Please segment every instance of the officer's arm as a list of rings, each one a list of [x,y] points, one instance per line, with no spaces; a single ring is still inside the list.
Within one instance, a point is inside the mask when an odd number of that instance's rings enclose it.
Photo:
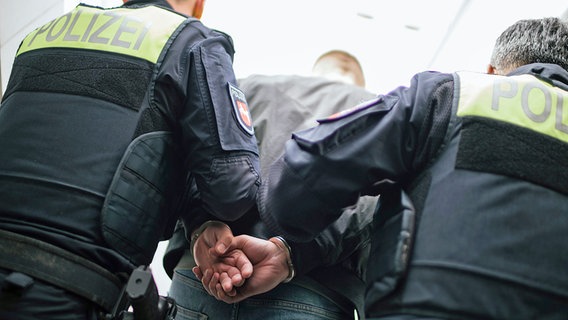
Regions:
[[[188,80],[187,96],[181,116],[182,143],[186,150],[187,157],[185,163],[194,176],[200,192],[203,208],[219,219],[228,221],[237,219],[254,205],[260,181],[258,151],[255,136],[246,128],[247,115],[238,96],[238,91],[233,86],[236,82],[232,67],[232,44],[227,37],[214,32],[210,37],[191,49],[188,60]]]
[[[404,182],[437,151],[444,135],[430,135],[432,126],[430,115],[434,117],[438,107],[447,109],[448,105],[440,105],[440,101],[450,101],[454,88],[450,86],[432,100],[432,92],[443,84],[452,80],[451,75],[443,76],[425,73],[416,76],[410,88],[399,88],[385,96],[322,122],[316,127],[295,133],[292,139],[287,142],[284,155],[272,165],[259,194],[258,205],[263,220],[272,231],[282,235],[289,240],[301,242],[310,240],[341,215],[342,209],[355,203],[360,195],[376,195],[377,188],[381,183]],[[422,95],[417,93],[423,83],[428,83],[427,93]],[[445,132],[444,126],[440,125],[441,131]],[[449,112],[444,117],[449,120]]]
[[[335,265],[346,259],[356,252],[369,245],[371,237],[373,214],[378,201],[378,197],[361,197],[356,205],[345,209],[340,218],[326,228],[313,239],[308,242],[296,242],[288,240],[292,253],[293,264],[296,270],[297,275],[305,274],[318,267],[322,267]]]

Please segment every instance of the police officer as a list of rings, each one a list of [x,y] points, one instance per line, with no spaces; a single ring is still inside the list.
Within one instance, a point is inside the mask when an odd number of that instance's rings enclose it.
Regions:
[[[464,72],[449,74],[427,72],[416,74],[409,87],[398,88],[364,105],[323,121],[316,127],[295,134],[287,143],[284,156],[273,165],[260,194],[259,205],[262,218],[272,230],[291,240],[308,241],[341,214],[341,208],[354,203],[360,194],[380,194],[381,206],[375,218],[371,253],[367,272],[366,315],[372,319],[564,319],[568,313],[568,247],[565,240],[568,229],[568,172],[565,159],[568,155],[568,121],[566,115],[568,96],[568,25],[556,17],[519,21],[504,31],[497,40],[487,74]],[[252,257],[258,257],[261,246],[252,246],[250,241],[240,244]],[[254,262],[260,266],[268,258]]]
[[[0,319],[93,319],[112,310],[127,276],[136,266],[149,264],[159,240],[168,238],[187,194],[195,185],[200,194],[200,207],[221,220],[236,220],[253,206],[260,183],[258,152],[246,101],[236,82],[232,68],[233,46],[229,36],[205,27],[199,20],[203,7],[203,0],[133,0],[118,8],[106,9],[80,4],[74,10],[34,30],[21,42],[0,111],[0,281],[2,288],[0,299]],[[183,216],[184,220],[191,222],[192,216]]]

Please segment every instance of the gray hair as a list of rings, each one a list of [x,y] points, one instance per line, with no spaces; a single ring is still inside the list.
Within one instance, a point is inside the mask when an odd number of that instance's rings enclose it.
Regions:
[[[491,59],[491,65],[498,69],[505,70],[512,70],[523,65],[533,63],[549,63],[556,64],[568,71],[568,23],[552,16],[551,18],[520,20],[508,28],[497,38]]]

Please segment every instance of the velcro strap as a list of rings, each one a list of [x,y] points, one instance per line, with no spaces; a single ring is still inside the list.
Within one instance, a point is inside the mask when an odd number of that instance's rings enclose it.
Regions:
[[[92,301],[107,311],[111,311],[119,297],[122,287],[121,281],[118,277],[95,263],[57,247],[41,241],[0,229],[0,267],[20,272],[60,287]]]

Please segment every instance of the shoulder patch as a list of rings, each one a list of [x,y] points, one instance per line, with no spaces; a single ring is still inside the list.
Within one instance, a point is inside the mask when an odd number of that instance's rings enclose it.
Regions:
[[[252,122],[252,119],[245,96],[243,92],[235,86],[230,83],[228,83],[229,92],[237,121],[243,130],[250,135],[254,135],[254,130]]]
[[[372,99],[363,102],[345,110],[335,113],[324,119],[318,119],[317,122],[322,123],[329,122],[344,118],[351,115],[359,112],[377,104],[383,101],[383,96],[379,96]]]

